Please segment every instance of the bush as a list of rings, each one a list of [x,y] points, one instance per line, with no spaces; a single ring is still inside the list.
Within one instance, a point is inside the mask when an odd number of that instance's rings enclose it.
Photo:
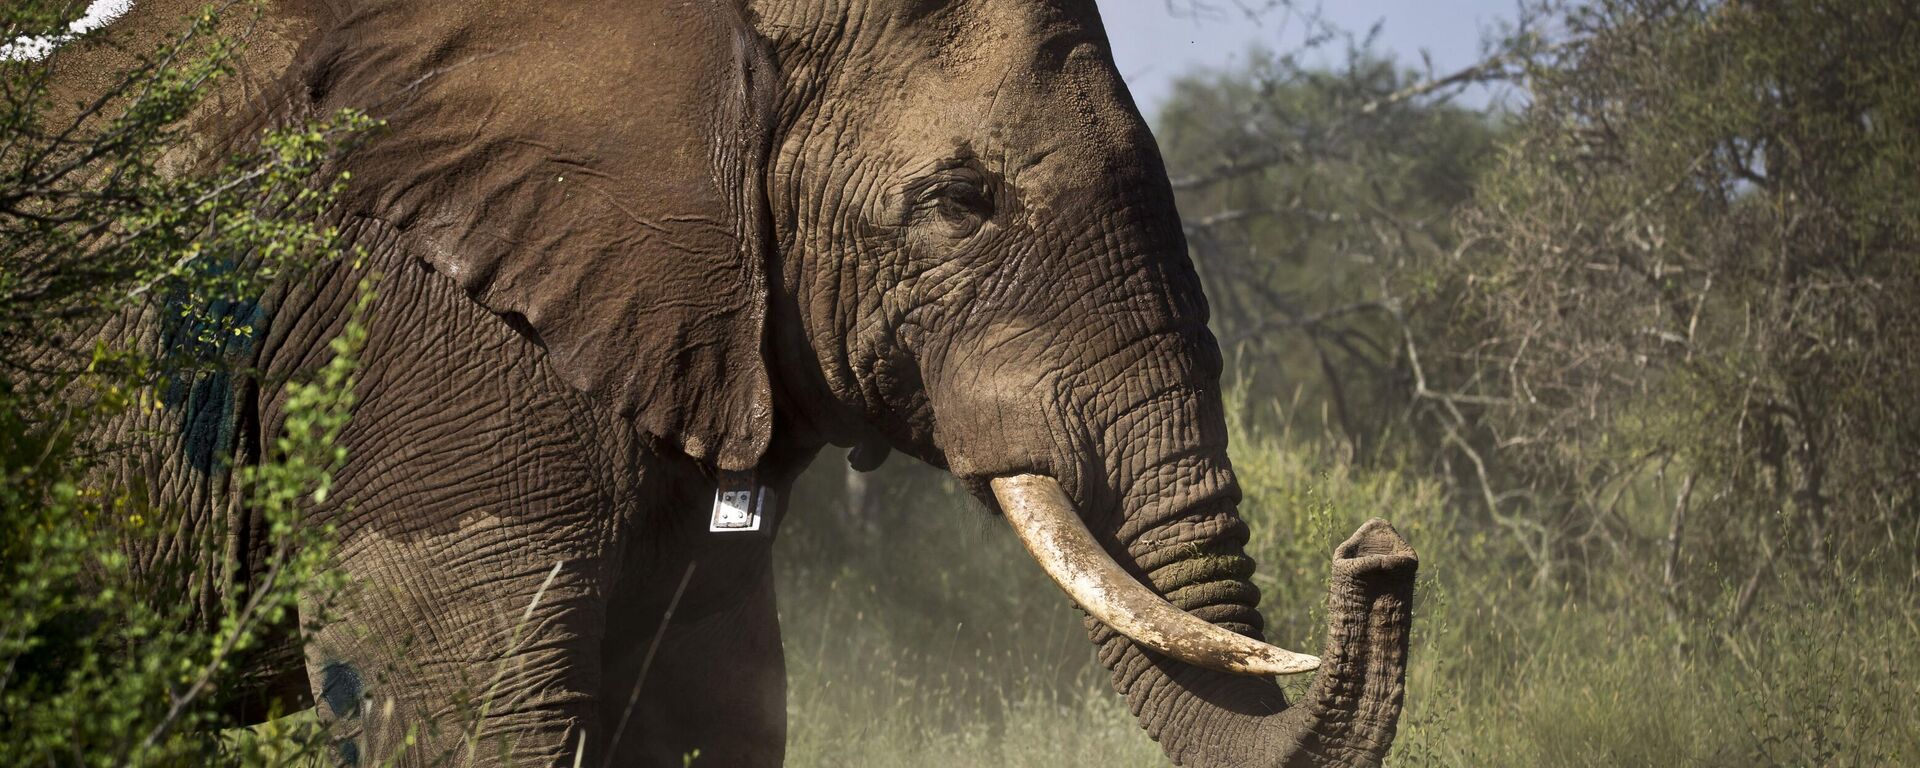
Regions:
[[[354,114],[266,133],[234,156],[198,158],[184,138],[199,99],[232,70],[237,48],[211,10],[187,22],[179,37],[151,51],[134,51],[134,66],[109,78],[106,93],[74,94],[60,55],[48,61],[0,61],[0,324],[0,617],[0,761],[10,765],[203,765],[219,760],[274,762],[314,751],[324,738],[314,729],[275,746],[277,758],[257,745],[223,748],[217,730],[236,725],[234,696],[246,687],[249,655],[285,631],[295,612],[318,609],[338,581],[326,571],[328,532],[299,524],[301,501],[326,494],[340,451],[331,444],[352,404],[353,355],[364,333],[356,321],[333,344],[334,358],[309,380],[288,385],[288,430],[243,467],[219,449],[189,458],[205,496],[182,491],[154,470],[178,449],[196,398],[234,386],[243,378],[256,308],[274,285],[342,252],[335,231],[315,223],[341,182],[321,170],[344,137],[368,124]],[[229,497],[257,515],[267,537],[265,566],[250,579],[235,579],[227,516],[212,509]],[[0,9],[0,32],[8,39],[66,26],[73,3],[35,1]],[[113,45],[96,35],[68,43],[73,49]]]
[[[1909,579],[1920,522],[1912,479],[1920,470],[1920,404],[1906,384],[1920,368],[1920,192],[1920,131],[1919,12],[1909,4],[1854,0],[1723,3],[1605,0],[1566,13],[1569,42],[1528,64],[1534,100],[1463,220],[1468,247],[1424,276],[1438,287],[1421,295],[1428,374],[1455,412],[1444,419],[1454,444],[1491,474],[1470,484],[1493,518],[1523,530],[1543,571],[1627,553],[1627,568],[1650,568],[1677,611],[1714,611],[1736,624],[1775,575],[1807,583],[1869,568]]]

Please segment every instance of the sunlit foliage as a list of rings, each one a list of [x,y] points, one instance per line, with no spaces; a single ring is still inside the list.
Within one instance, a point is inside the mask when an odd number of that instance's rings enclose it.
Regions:
[[[303,499],[325,494],[341,455],[332,442],[352,405],[353,358],[363,332],[355,322],[333,343],[331,363],[287,387],[287,431],[267,438],[266,455],[242,468],[217,455],[199,469],[262,517],[268,557],[255,579],[234,579],[224,516],[201,513],[195,535],[182,533],[183,501],[152,482],[150,453],[175,444],[159,426],[175,420],[183,388],[220,394],[247,374],[244,350],[259,327],[256,309],[274,284],[343,252],[335,233],[318,216],[342,182],[322,170],[345,136],[368,124],[351,114],[243,138],[232,152],[214,152],[190,139],[191,116],[212,85],[231,75],[237,49],[211,10],[182,22],[179,35],[154,50],[126,50],[133,63],[82,96],[62,87],[66,54],[122,44],[104,33],[80,37],[46,60],[0,61],[0,734],[0,763],[11,765],[202,765],[231,760],[269,761],[256,747],[223,753],[216,731],[232,724],[233,692],[242,688],[245,656],[290,626],[300,599],[317,608],[338,583],[326,570],[328,532],[298,523]],[[0,12],[0,34],[9,40],[66,27],[76,3],[13,2]],[[291,759],[318,746],[312,731],[274,747],[275,759]],[[147,555],[181,547],[170,559]]]

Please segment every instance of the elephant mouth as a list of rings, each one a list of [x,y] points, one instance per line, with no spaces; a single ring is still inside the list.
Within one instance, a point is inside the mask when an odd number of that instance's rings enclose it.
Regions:
[[[1088,614],[1142,646],[1176,660],[1207,669],[1250,676],[1289,675],[1313,671],[1320,666],[1319,658],[1272,646],[1212,624],[1178,608],[1127,572],[1095,539],[1057,481],[1045,475],[1021,474],[992,478],[991,491],[1026,549],[1055,583]]]

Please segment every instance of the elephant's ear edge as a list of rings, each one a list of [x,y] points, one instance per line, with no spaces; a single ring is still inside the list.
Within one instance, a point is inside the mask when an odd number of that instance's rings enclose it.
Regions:
[[[733,28],[739,95],[733,106],[741,112],[731,122],[739,128],[734,137],[735,145],[733,152],[716,152],[716,170],[730,173],[735,183],[726,185],[733,199],[740,254],[753,304],[750,308],[758,334],[748,367],[752,378],[745,413],[736,415],[712,460],[723,470],[749,470],[760,462],[771,442],[774,425],[770,356],[767,323],[771,279],[778,274],[767,178],[774,137],[774,120],[778,107],[779,74],[769,48],[750,25],[742,0],[719,0]],[[700,452],[682,442],[682,450],[700,459]]]
[[[770,50],[749,25],[739,0],[614,0],[561,7],[494,1],[481,4],[396,4],[380,13],[320,14],[283,87],[321,114],[344,108],[366,109],[387,126],[343,161],[355,180],[339,201],[341,215],[383,221],[397,233],[398,249],[458,285],[468,297],[541,346],[556,375],[658,442],[725,471],[754,468],[771,443],[774,417],[767,328],[772,227],[765,178],[776,118],[778,73]],[[622,23],[578,23],[594,14],[619,14]]]

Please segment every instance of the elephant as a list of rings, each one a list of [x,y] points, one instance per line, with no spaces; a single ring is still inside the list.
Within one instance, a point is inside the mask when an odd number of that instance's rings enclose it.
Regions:
[[[1117,71],[1093,0],[469,0],[277,0],[246,28],[242,62],[193,119],[195,140],[210,153],[258,131],[353,107],[386,122],[336,163],[352,180],[327,214],[384,277],[369,317],[354,410],[333,492],[307,518],[337,530],[333,564],[355,584],[354,597],[261,662],[259,697],[308,698],[339,734],[342,763],[401,753],[402,762],[671,765],[780,765],[788,726],[770,552],[794,478],[826,445],[851,446],[869,462],[891,450],[949,471],[991,514],[1000,516],[1078,607],[1115,690],[1173,762],[1189,766],[1372,765],[1385,759],[1403,701],[1417,555],[1388,522],[1371,520],[1332,552],[1327,640],[1318,658],[1266,645],[1227,444],[1219,350],[1157,146]],[[178,429],[177,450],[201,454],[155,466],[202,513],[257,525],[220,472],[252,460],[285,420],[284,380],[321,363],[353,300],[353,270],[331,264],[264,296],[247,362],[259,375],[196,399]],[[140,0],[104,31],[129,43],[54,53],[82,89],[197,9],[201,0]],[[244,582],[259,559],[241,546],[221,588]],[[1305,694],[1291,702],[1274,677],[1317,670]],[[472,744],[429,724],[473,718]],[[729,531],[714,512],[743,513],[758,529]]]

